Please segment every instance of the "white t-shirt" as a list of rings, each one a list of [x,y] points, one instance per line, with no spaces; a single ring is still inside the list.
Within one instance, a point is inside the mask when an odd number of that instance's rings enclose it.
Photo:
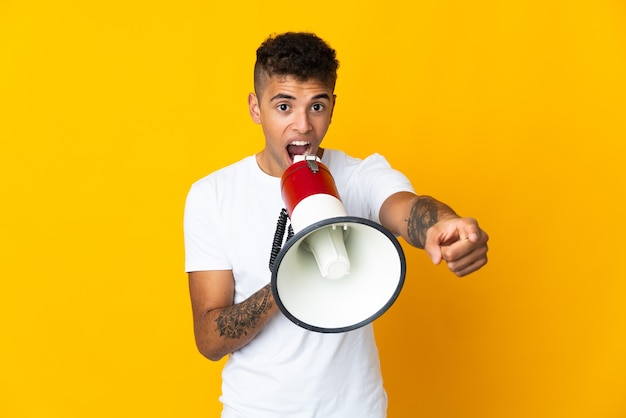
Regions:
[[[222,388],[223,418],[247,417],[258,418],[296,417],[309,418],[381,418],[386,416],[387,397],[383,387],[377,349],[371,324],[349,332],[324,334],[306,330],[294,324],[282,314],[277,314],[250,343],[230,355],[222,373]],[[280,190],[280,178],[267,175],[258,166],[253,155],[211,174],[193,184],[187,198],[184,223],[185,229],[186,271],[232,270],[235,280],[235,303],[242,302],[271,281],[269,261],[278,217],[284,205]],[[363,160],[353,158],[340,151],[326,149],[321,160],[332,174],[348,215],[362,217],[379,223],[379,210],[386,198],[399,191],[413,191],[411,184],[404,175],[392,169],[382,156],[375,154]]]

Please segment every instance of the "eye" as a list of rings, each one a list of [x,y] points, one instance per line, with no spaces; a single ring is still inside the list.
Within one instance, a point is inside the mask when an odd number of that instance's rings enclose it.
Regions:
[[[325,106],[324,105],[320,103],[317,103],[312,105],[311,109],[316,112],[320,112],[324,110],[325,108]]]
[[[290,108],[290,106],[286,103],[281,103],[277,105],[277,109],[281,112],[287,112]]]

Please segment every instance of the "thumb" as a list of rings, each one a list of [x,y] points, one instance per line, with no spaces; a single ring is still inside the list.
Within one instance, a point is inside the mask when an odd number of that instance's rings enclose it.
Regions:
[[[427,239],[424,249],[427,254],[430,258],[432,262],[436,265],[440,264],[443,258],[441,248],[438,241],[434,239]]]

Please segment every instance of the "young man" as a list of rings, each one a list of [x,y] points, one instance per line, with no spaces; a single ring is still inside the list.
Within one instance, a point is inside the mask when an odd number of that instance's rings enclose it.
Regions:
[[[334,89],[339,65],[333,49],[315,35],[307,33],[287,33],[268,38],[258,49],[254,75],[255,92],[248,95],[249,111],[254,122],[262,126],[266,144],[259,153],[215,172],[195,183],[189,192],[185,210],[186,269],[188,273],[196,342],[200,352],[212,361],[230,355],[223,371],[222,388],[223,417],[360,417],[386,417],[387,398],[383,388],[376,345],[371,324],[349,332],[325,334],[309,331],[295,325],[280,312],[272,296],[268,264],[278,216],[284,205],[280,191],[280,176],[292,163],[295,155],[317,155],[332,174],[348,215],[367,218],[379,223],[417,248],[425,249],[435,264],[444,260],[455,275],[464,276],[482,267],[487,261],[487,236],[473,219],[459,217],[446,205],[426,196],[417,196],[407,178],[391,168],[382,156],[375,154],[363,160],[350,157],[341,151],[324,149],[320,145],[331,122],[335,101]]]

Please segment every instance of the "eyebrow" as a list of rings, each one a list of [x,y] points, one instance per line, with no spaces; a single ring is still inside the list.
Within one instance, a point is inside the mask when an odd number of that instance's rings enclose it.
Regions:
[[[293,96],[284,93],[280,93],[270,98],[270,103],[272,101],[284,99],[291,100],[295,100],[297,99]],[[326,93],[322,93],[317,95],[312,98],[314,100],[325,99],[330,101],[330,96]]]

